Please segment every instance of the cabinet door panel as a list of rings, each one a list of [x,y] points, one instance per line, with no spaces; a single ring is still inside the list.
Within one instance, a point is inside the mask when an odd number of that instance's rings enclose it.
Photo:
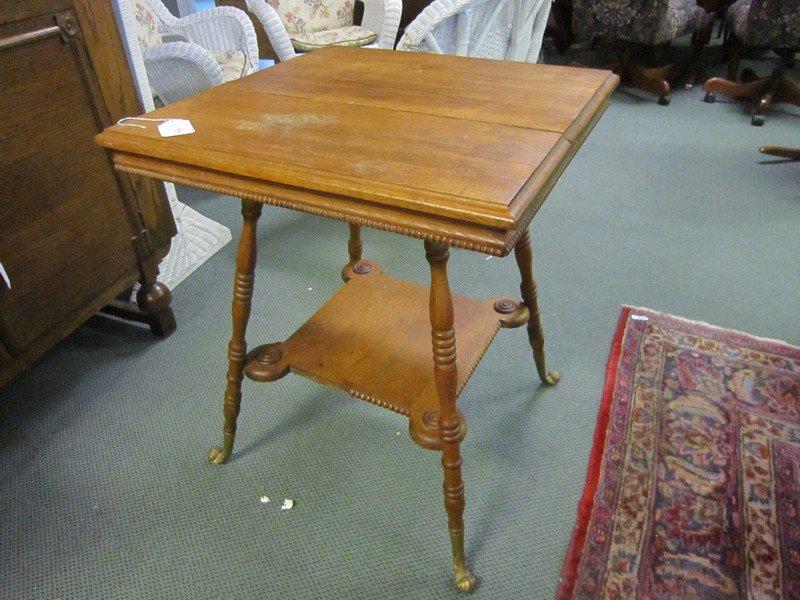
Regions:
[[[0,257],[11,281],[11,289],[0,292],[0,334],[11,352],[15,354],[136,267],[136,258],[131,240],[132,229],[116,178],[105,153],[93,143],[93,134],[99,131],[98,112],[90,86],[92,75],[78,58],[83,47],[74,17],[69,20],[72,36],[54,28],[57,16],[51,15],[0,26],[0,147]]]

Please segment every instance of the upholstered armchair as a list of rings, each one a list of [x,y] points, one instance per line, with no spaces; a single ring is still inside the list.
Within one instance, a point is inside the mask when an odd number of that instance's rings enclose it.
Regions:
[[[252,23],[245,13],[233,7],[221,7],[198,12],[182,18],[174,17],[160,0],[129,0],[148,78],[154,94],[166,105],[211,87],[249,74],[258,68],[258,49],[255,30]]]
[[[274,51],[281,62],[294,58],[298,52],[305,52],[330,45],[363,46],[393,49],[398,30],[402,7],[402,0],[363,0],[364,8],[361,26],[354,25],[354,0],[268,0],[246,0],[247,6],[264,27]]]
[[[659,54],[655,50],[669,44],[672,40],[693,33],[693,55],[687,78],[687,88],[692,86],[698,55],[710,36],[712,17],[696,4],[695,0],[574,0],[572,20],[575,33],[580,38],[601,39],[615,41],[622,47],[620,61],[611,67],[628,83],[640,89],[658,94],[660,104],[667,105],[671,97],[671,89],[668,80],[681,72],[672,64],[650,67],[643,66],[638,60],[649,58],[657,63],[657,57],[649,56]]]
[[[396,49],[407,51],[422,51],[521,62],[538,62],[544,33],[551,5],[551,0],[434,0],[406,28]]]
[[[764,111],[774,102],[788,102],[800,106],[800,81],[787,77],[787,71],[793,62],[795,53],[800,51],[800,0],[737,0],[726,11],[727,36],[725,41],[728,49],[728,78],[713,77],[704,84],[706,102],[714,102],[718,93],[737,99],[755,100],[751,121],[753,125],[759,126],[765,123]],[[746,47],[773,50],[780,58],[780,63],[770,77],[758,78],[751,69],[739,70],[741,54]]]

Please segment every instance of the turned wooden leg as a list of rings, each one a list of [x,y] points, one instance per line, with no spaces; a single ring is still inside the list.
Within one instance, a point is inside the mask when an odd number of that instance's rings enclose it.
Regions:
[[[544,339],[537,296],[537,286],[533,274],[533,258],[529,232],[525,230],[516,245],[514,251],[521,278],[520,287],[522,299],[528,308],[530,315],[527,327],[528,334],[533,353],[538,374],[542,382],[547,385],[554,385],[560,378],[559,373],[555,371],[548,372],[546,368],[544,348]]]
[[[362,259],[363,243],[361,239],[361,226],[356,224],[349,224],[350,233],[348,243],[349,262],[345,264],[341,272],[342,279],[346,282],[356,276],[360,276],[367,275],[371,273],[382,273],[382,268],[378,263],[372,260],[366,259]]]
[[[349,228],[350,234],[348,242],[348,250],[350,262],[348,263],[352,266],[362,259],[363,243],[361,237],[361,227],[358,225],[350,223]]]
[[[241,399],[241,386],[247,351],[246,338],[246,330],[251,308],[257,248],[257,222],[262,210],[262,204],[247,200],[242,200],[243,227],[239,243],[236,261],[236,271],[233,289],[232,314],[232,334],[228,349],[227,385],[225,390],[223,410],[224,414],[223,439],[222,446],[211,448],[208,457],[214,464],[224,464],[229,458],[233,448]]]
[[[160,337],[167,337],[177,329],[171,304],[172,298],[171,292],[168,286],[155,280],[150,282],[142,281],[136,296],[137,304],[153,334]]]
[[[147,324],[154,335],[165,338],[172,334],[177,327],[171,305],[172,298],[170,289],[156,279],[158,272],[157,264],[153,263],[145,267],[144,273],[140,279],[140,287],[137,293],[135,304],[130,301],[131,293],[130,289],[118,296],[101,309],[101,312],[122,318]]]
[[[439,427],[444,475],[444,496],[451,542],[455,582],[460,591],[473,591],[476,581],[467,568],[464,549],[464,488],[461,472],[460,442],[463,437],[461,423],[461,417],[456,408],[457,384],[456,351],[453,304],[447,276],[446,267],[449,256],[448,245],[425,241],[426,256],[431,268],[430,310],[435,384],[440,402]]]

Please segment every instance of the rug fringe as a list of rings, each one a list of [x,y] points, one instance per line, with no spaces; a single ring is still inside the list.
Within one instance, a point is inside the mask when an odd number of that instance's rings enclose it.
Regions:
[[[641,312],[646,314],[655,315],[668,320],[679,321],[688,324],[703,327],[709,330],[727,334],[734,334],[742,338],[779,346],[800,353],[800,346],[792,344],[780,339],[758,336],[735,329],[723,327],[699,320],[695,320],[682,317],[644,307],[640,307],[626,304],[623,308],[635,312]]]

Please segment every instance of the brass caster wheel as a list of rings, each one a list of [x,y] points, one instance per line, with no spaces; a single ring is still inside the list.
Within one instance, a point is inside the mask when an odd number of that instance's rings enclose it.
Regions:
[[[751,122],[753,126],[763,126],[765,122],[765,116],[760,114],[756,114],[758,115],[753,115]]]
[[[667,94],[659,97],[658,102],[659,105],[665,106],[669,105],[669,104],[671,100],[671,95]]]
[[[713,92],[708,91],[705,95],[704,100],[707,103],[714,103],[716,100],[716,94]]]

